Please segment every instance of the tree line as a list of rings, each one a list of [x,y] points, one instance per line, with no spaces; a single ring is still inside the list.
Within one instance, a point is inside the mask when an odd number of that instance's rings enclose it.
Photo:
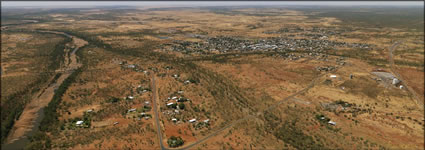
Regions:
[[[40,72],[38,79],[31,83],[22,90],[18,91],[11,95],[6,97],[2,97],[1,112],[1,143],[3,143],[7,137],[15,122],[20,116],[25,106],[31,99],[32,94],[36,93],[44,83],[47,83],[50,78],[54,75],[53,71],[60,67],[60,63],[56,62],[63,59],[64,49],[64,45],[72,40],[68,38],[64,38],[66,39],[60,42],[61,43],[56,44],[54,49],[49,55],[49,59],[48,72]],[[11,33],[15,32],[22,33],[35,33],[35,31],[19,30],[16,30],[7,32]],[[39,33],[42,34],[49,34],[47,33]]]

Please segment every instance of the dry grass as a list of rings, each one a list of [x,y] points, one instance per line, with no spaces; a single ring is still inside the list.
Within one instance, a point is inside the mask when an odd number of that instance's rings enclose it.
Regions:
[[[112,97],[122,98],[132,94],[131,90],[140,84],[146,87],[150,87],[150,77],[144,73],[122,68],[118,63],[125,60],[130,64],[136,64],[152,73],[151,67],[159,68],[156,73],[159,98],[161,127],[165,140],[171,136],[181,136],[187,145],[217,130],[224,125],[252,113],[265,109],[286,97],[307,87],[320,72],[316,71],[316,66],[335,65],[336,56],[329,56],[329,62],[305,58],[295,61],[286,60],[261,54],[243,55],[233,58],[224,56],[222,62],[207,60],[190,61],[191,56],[176,52],[163,52],[158,49],[161,45],[171,43],[175,40],[203,42],[200,38],[189,37],[189,33],[211,36],[230,36],[252,39],[293,35],[297,38],[307,38],[301,33],[266,34],[265,31],[275,31],[285,27],[296,26],[301,28],[324,27],[335,29],[354,28],[350,26],[340,26],[341,21],[333,17],[319,18],[309,18],[305,12],[283,9],[262,10],[256,9],[237,9],[232,12],[226,12],[198,9],[186,10],[158,10],[143,12],[129,10],[110,16],[116,19],[91,20],[87,19],[93,15],[108,16],[112,13],[101,10],[95,10],[78,14],[79,20],[73,16],[60,13],[51,14],[58,22],[50,22],[28,25],[27,28],[64,30],[83,34],[110,45],[111,49],[92,43],[82,54],[82,60],[87,67],[65,94],[61,104],[60,121],[67,124],[69,119],[81,118],[85,110],[92,108],[97,112],[92,119],[93,128],[61,130],[52,142],[57,145],[68,143],[67,148],[80,149],[92,148],[113,149],[127,145],[128,148],[159,148],[153,120],[139,120],[132,118],[133,114],[125,114],[128,109],[142,107],[144,101],[151,101],[152,95],[151,91],[138,96],[132,101],[123,100],[111,104],[106,101]],[[198,146],[202,149],[225,149],[229,148],[240,149],[295,149],[305,143],[291,142],[281,133],[292,128],[291,123],[296,122],[296,128],[302,131],[295,130],[289,134],[298,134],[297,138],[308,138],[326,148],[375,148],[384,147],[398,149],[423,149],[423,109],[417,108],[407,91],[394,88],[386,88],[380,83],[372,79],[371,71],[379,67],[387,68],[388,47],[392,45],[392,41],[403,39],[407,41],[399,55],[395,55],[395,60],[414,61],[423,66],[423,46],[416,42],[418,34],[399,30],[385,31],[376,28],[366,29],[355,27],[361,29],[338,35],[329,36],[329,40],[342,42],[375,44],[374,50],[360,52],[354,48],[338,49],[336,53],[348,56],[347,64],[331,74],[339,75],[337,79],[331,79],[330,84],[324,84],[330,73],[319,79],[320,83],[308,91],[284,103],[266,115],[240,123],[222,132]],[[399,67],[401,73],[418,93],[423,93],[423,71],[416,66],[403,65]],[[192,101],[184,103],[186,107],[180,114],[173,116],[165,114],[167,98],[179,90],[184,90],[184,95]],[[338,100],[343,100],[350,103],[356,104],[356,108],[368,110],[361,113],[333,112],[322,108],[321,103],[331,103]],[[210,128],[195,129],[187,121],[193,118],[211,120]],[[323,114],[337,122],[335,127],[322,124],[314,117],[318,114]],[[187,85],[182,82],[190,78],[199,79],[200,83]],[[172,116],[185,121],[179,124],[171,123]],[[172,74],[180,74],[180,79],[171,78]],[[174,66],[172,70],[165,70],[164,66]],[[355,79],[349,80],[350,74],[354,75]],[[120,123],[115,126],[110,124],[116,121]],[[10,35],[1,35],[13,38],[17,38]],[[64,26],[72,22],[73,26]],[[9,63],[7,67],[17,64]],[[11,47],[17,44],[10,42]],[[164,40],[159,37],[169,37]],[[276,119],[270,121],[268,117]]]

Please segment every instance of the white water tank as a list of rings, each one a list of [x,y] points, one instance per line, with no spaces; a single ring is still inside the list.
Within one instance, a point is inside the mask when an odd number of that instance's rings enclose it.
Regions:
[[[394,85],[399,83],[400,82],[397,78],[393,78],[392,84]]]

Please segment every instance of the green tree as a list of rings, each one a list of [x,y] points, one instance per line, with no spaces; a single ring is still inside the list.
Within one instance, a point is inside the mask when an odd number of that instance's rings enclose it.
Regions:
[[[183,103],[181,103],[178,105],[180,109],[184,109],[185,108],[185,104]]]
[[[184,143],[183,139],[179,136],[179,137],[172,136],[167,140],[167,144],[171,147],[178,147],[184,144]]]

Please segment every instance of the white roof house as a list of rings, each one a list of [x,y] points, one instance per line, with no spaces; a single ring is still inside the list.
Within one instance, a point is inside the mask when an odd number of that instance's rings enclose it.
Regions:
[[[187,80],[183,83],[187,84],[192,83],[188,80]]]
[[[209,122],[209,119],[207,119],[202,122],[207,123]]]
[[[135,65],[133,64],[131,64],[126,67],[130,68],[135,68]]]
[[[149,105],[151,103],[149,101],[145,101],[145,105]]]
[[[132,96],[128,96],[128,98],[132,100],[133,99],[135,98]]]
[[[77,121],[76,124],[77,126],[82,125],[84,121]]]
[[[174,122],[177,122],[177,119],[175,118],[170,119]]]
[[[146,115],[146,113],[142,112],[141,114],[142,116]]]
[[[403,89],[403,85],[400,85],[399,88],[402,89]]]
[[[177,99],[177,96],[175,96],[170,99],[174,99],[173,100]]]
[[[130,109],[129,108],[128,112],[133,112],[137,110],[134,108]]]
[[[338,76],[334,75],[330,75],[330,78],[336,78]]]
[[[90,109],[86,111],[88,113],[93,112],[93,109]]]
[[[190,123],[192,123],[196,122],[196,119],[193,119],[189,120]]]
[[[336,122],[332,121],[329,121],[328,124],[335,125],[336,125]]]
[[[171,102],[166,105],[169,106],[170,106],[174,104],[174,103]]]

